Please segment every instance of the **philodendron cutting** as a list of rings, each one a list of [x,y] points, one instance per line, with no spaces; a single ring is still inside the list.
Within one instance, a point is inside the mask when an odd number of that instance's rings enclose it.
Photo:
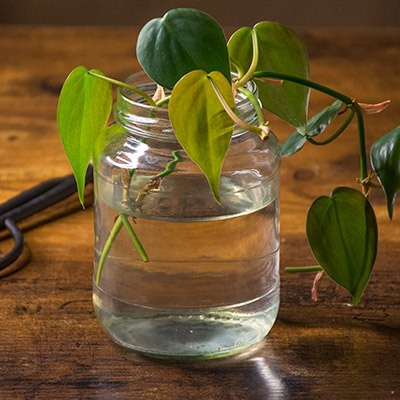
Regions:
[[[105,137],[119,134],[118,123],[108,124],[112,106],[112,85],[126,88],[142,96],[151,106],[168,107],[169,116],[177,139],[186,153],[198,166],[206,177],[216,202],[220,202],[220,176],[225,156],[229,148],[235,124],[258,134],[260,140],[269,140],[269,125],[265,118],[269,111],[294,127],[294,132],[281,146],[281,156],[292,156],[305,145],[326,145],[337,139],[354,120],[358,127],[360,153],[360,191],[347,187],[334,188],[330,196],[317,197],[309,209],[306,229],[310,247],[318,262],[318,267],[300,268],[295,271],[323,271],[352,295],[354,304],[358,303],[367,284],[376,258],[378,238],[377,225],[373,208],[368,199],[370,189],[377,187],[385,191],[389,216],[392,219],[395,197],[400,188],[400,126],[375,141],[369,153],[372,170],[368,170],[368,153],[365,142],[364,114],[383,111],[388,102],[372,105],[362,104],[353,98],[310,80],[309,58],[302,42],[292,30],[275,22],[261,22],[252,27],[238,29],[227,42],[221,26],[209,15],[194,9],[173,9],[160,18],[152,19],[142,28],[137,41],[137,57],[145,73],[159,85],[153,97],[135,87],[108,77],[101,71],[80,66],[72,71],[65,82],[60,96],[58,112],[58,126],[64,147],[76,178],[81,201],[83,197],[85,173],[90,161],[101,149]],[[235,98],[238,94],[249,98],[257,114],[258,122],[252,125],[240,119],[235,111]],[[311,88],[332,97],[333,103],[311,118],[306,118]],[[102,256],[105,259],[115,237],[125,225],[143,258],[147,262],[147,255],[132,227],[121,215],[117,222]],[[341,126],[321,142],[316,139],[334,119],[342,120]],[[174,160],[155,184],[168,174],[172,174],[180,158],[177,154]],[[257,85],[258,97],[247,88],[251,80]]]

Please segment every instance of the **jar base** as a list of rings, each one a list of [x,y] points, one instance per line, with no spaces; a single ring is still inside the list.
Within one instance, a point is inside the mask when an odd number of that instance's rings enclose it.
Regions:
[[[152,357],[182,359],[206,359],[226,357],[240,353],[258,343],[267,335],[274,323],[278,312],[278,304],[273,305],[266,311],[254,313],[247,313],[231,312],[223,309],[193,310],[178,313],[178,310],[171,310],[143,309],[141,314],[136,311],[134,314],[124,313],[111,313],[101,306],[95,296],[94,303],[96,314],[103,328],[114,342],[122,346]]]

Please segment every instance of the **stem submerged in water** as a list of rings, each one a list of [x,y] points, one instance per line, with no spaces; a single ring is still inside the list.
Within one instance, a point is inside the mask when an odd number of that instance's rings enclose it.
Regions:
[[[128,219],[128,215],[120,212],[110,232],[110,234],[106,241],[98,263],[96,276],[95,280],[96,284],[99,284],[104,266],[106,260],[110,252],[112,246],[122,228],[125,227],[137,250],[143,262],[148,262],[149,258],[143,246]],[[173,159],[168,163],[163,171],[155,176],[154,178],[161,179],[175,171],[176,164],[182,160],[180,153],[180,149],[172,152]],[[133,171],[131,175],[133,175]]]
[[[124,214],[120,213],[119,217],[122,221],[122,223],[127,230],[129,235],[131,238],[143,262],[147,262],[150,260],[149,259],[145,250],[143,246],[138,238],[129,221],[128,222],[128,217]]]
[[[105,262],[108,256],[111,249],[111,247],[118,234],[122,228],[123,225],[122,220],[119,216],[116,220],[108,238],[105,244],[99,260],[97,268],[96,278],[95,280],[96,284],[100,284],[99,283],[104,265]]]
[[[132,240],[143,262],[148,262],[149,259],[145,250],[128,220],[128,217],[121,212],[116,220],[108,238],[105,244],[98,263],[96,276],[95,283],[99,284],[103,268],[106,260],[110,252],[112,245],[123,226],[127,229],[128,233]]]

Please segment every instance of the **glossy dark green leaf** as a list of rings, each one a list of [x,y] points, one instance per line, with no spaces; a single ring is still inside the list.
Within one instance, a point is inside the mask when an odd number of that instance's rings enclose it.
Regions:
[[[327,107],[308,121],[306,127],[307,135],[304,135],[297,131],[296,131],[282,144],[281,149],[281,156],[290,156],[294,154],[300,150],[304,146],[307,141],[308,137],[315,137],[321,134],[337,116],[340,110],[342,105],[342,101],[336,100],[331,106]]]
[[[164,87],[171,89],[182,76],[193,70],[203,70],[209,73],[213,71],[220,71],[230,81],[230,70],[228,53],[224,33],[217,21],[202,11],[186,8],[178,8],[167,12],[164,17],[151,20],[143,27],[139,34],[137,44],[137,57],[144,70],[155,82]]]
[[[371,148],[371,163],[384,190],[386,196],[388,213],[391,219],[393,215],[393,210],[397,193],[400,191],[400,126],[399,126],[376,141]]]
[[[259,56],[256,71],[266,71],[283,73],[307,79],[310,77],[308,55],[302,42],[292,30],[276,22],[260,22],[254,26],[258,42]],[[257,79],[257,85],[259,89],[259,94],[263,107],[298,129],[304,134],[307,115],[309,96],[309,88],[290,82],[285,82],[277,84],[270,81]],[[252,28],[242,28],[233,34],[228,43],[229,54],[234,63],[240,66],[240,70],[247,71],[251,63],[253,55],[252,34]]]
[[[59,99],[57,114],[57,122],[59,132],[65,152],[70,163],[77,183],[79,198],[82,204],[84,199],[85,176],[87,168],[92,157],[95,145],[96,138],[105,127],[109,118],[112,106],[112,93],[110,83],[90,75],[85,67],[81,66],[74,69],[69,75],[63,85]],[[96,74],[104,75],[101,71],[93,70]]]
[[[234,100],[230,83],[220,72],[215,71],[210,74],[197,70],[185,75],[175,86],[172,92],[169,107],[170,119],[176,136],[182,146],[189,156],[200,168],[204,173],[209,183],[215,197],[219,202],[219,184],[221,171],[224,158],[228,149],[233,131],[233,122],[225,111],[214,90],[210,78],[215,82],[229,106],[234,108]]]
[[[316,199],[310,208],[307,218],[307,234],[310,246],[318,262],[325,272],[336,282],[347,290],[353,297],[353,304],[358,303],[367,284],[375,261],[377,250],[377,226],[374,211],[365,196],[360,192],[351,188],[339,187],[332,192],[331,197],[323,196]]]

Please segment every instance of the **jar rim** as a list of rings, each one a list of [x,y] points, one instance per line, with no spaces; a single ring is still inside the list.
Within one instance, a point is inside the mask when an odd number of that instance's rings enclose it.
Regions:
[[[126,87],[120,87],[118,90],[121,96],[123,96],[124,100],[137,106],[149,109],[165,110],[169,109],[166,107],[164,108],[151,105],[143,102],[144,98],[138,94]],[[136,87],[146,92],[142,87],[149,87],[150,84],[153,89],[157,84],[143,71],[138,71],[128,76],[124,81],[125,83],[132,84],[134,83]],[[239,108],[244,105],[246,106],[249,102],[248,98],[244,95],[239,92],[236,99],[236,107]],[[250,80],[247,84],[247,89],[255,94],[258,93],[258,88],[254,81]],[[138,101],[134,99],[136,97],[143,101]],[[167,90],[168,95],[172,90]],[[237,74],[233,73],[231,74],[234,76]],[[136,81],[139,81],[140,83],[135,83]]]
[[[144,97],[125,87],[120,87],[118,90],[117,104],[115,110],[115,120],[123,125],[127,130],[131,130],[143,136],[147,136],[156,137],[162,140],[173,141],[178,141],[170,123],[168,105],[160,107],[148,104]],[[126,83],[133,85],[145,93],[153,94],[158,85],[143,71],[130,74],[125,80]],[[249,123],[255,122],[258,119],[253,105],[247,97],[239,91],[236,96],[236,108],[239,112],[242,119]],[[258,88],[254,81],[249,81],[246,88],[253,93],[258,94]],[[162,127],[160,132],[153,132],[143,128],[148,124],[154,128],[158,122]],[[236,125],[232,136],[236,137],[248,131]],[[142,114],[140,118],[133,118],[133,114]],[[166,94],[169,95],[172,90],[167,90]]]

